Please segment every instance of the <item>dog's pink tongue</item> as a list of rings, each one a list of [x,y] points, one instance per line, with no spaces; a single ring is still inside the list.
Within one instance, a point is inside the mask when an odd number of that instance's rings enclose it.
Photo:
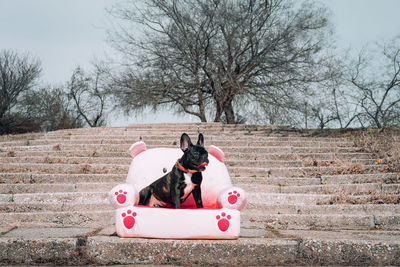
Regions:
[[[203,167],[208,166],[208,163],[206,162],[203,163],[198,166]]]

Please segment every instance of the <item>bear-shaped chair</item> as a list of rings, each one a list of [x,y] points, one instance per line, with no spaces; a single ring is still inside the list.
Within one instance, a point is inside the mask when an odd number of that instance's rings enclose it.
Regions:
[[[209,154],[209,163],[206,170],[202,172],[203,178],[201,185],[202,199],[204,208],[197,209],[192,194],[182,204],[180,209],[152,207],[138,205],[140,190],[153,182],[171,170],[177,160],[184,154],[180,149],[168,148],[155,148],[147,150],[144,142],[140,141],[130,147],[129,152],[133,159],[131,163],[125,184],[121,184],[114,187],[109,194],[110,203],[116,208],[116,230],[119,237],[127,237],[159,238],[178,239],[235,239],[239,237],[240,231],[240,211],[245,206],[246,200],[245,191],[232,185],[227,168],[224,163],[224,153],[217,146],[210,146],[208,150]]]

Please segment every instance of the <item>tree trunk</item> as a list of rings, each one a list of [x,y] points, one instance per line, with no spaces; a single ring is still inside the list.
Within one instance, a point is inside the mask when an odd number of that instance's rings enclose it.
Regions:
[[[220,122],[222,114],[225,114],[227,124],[235,124],[235,117],[234,110],[232,102],[233,102],[233,100],[230,96],[228,99],[224,99],[224,97],[218,97],[214,96],[214,100],[216,101],[216,113],[215,117],[214,122]]]
[[[217,101],[216,106],[216,113],[215,117],[214,122],[219,122],[221,121],[221,117],[223,113],[223,111],[222,104]]]
[[[198,97],[199,115],[198,117],[200,118],[201,122],[207,122],[205,111],[203,96],[203,92],[202,92],[200,84],[200,80],[198,72],[198,69],[196,69],[195,74],[196,72],[195,78],[197,95]]]
[[[224,111],[226,119],[226,123],[229,124],[235,124],[235,116],[233,107],[232,103],[232,99],[224,104]]]
[[[207,120],[204,112],[204,108],[203,107],[203,111],[199,117],[202,123],[203,122],[207,122]]]
[[[205,111],[204,103],[203,99],[203,95],[201,89],[197,88],[197,90],[199,102],[198,107],[199,105],[199,117],[202,123],[203,122],[207,122]]]

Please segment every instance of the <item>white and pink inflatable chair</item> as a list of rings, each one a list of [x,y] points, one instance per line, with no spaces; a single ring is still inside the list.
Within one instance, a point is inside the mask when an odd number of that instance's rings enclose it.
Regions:
[[[210,146],[208,150],[209,154],[209,165],[203,173],[203,179],[201,185],[202,199],[204,208],[197,209],[192,195],[181,205],[181,209],[150,207],[138,205],[139,195],[140,190],[153,182],[171,170],[177,159],[181,157],[183,153],[180,148],[156,148],[147,150],[144,142],[137,142],[130,147],[129,152],[133,159],[127,176],[126,183],[115,186],[109,193],[110,202],[116,209],[116,230],[119,237],[127,237],[159,238],[178,239],[235,239],[239,237],[240,229],[240,211],[245,206],[246,200],[245,192],[241,189],[232,185],[226,166],[223,162],[224,158],[223,152],[217,146]]]

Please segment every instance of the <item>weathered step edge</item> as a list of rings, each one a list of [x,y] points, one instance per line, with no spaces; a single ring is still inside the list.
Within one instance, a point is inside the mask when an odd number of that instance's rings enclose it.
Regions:
[[[315,238],[283,238],[279,239],[269,238],[242,238],[233,241],[221,240],[165,240],[143,239],[121,239],[117,237],[101,236],[80,236],[82,237],[63,238],[29,239],[0,237],[0,264],[45,264],[70,265],[97,264],[101,265],[122,264],[158,264],[201,265],[225,265],[234,266],[263,265],[286,265],[291,264],[304,265],[400,265],[400,241],[392,240],[387,241],[377,240],[363,240]]]

